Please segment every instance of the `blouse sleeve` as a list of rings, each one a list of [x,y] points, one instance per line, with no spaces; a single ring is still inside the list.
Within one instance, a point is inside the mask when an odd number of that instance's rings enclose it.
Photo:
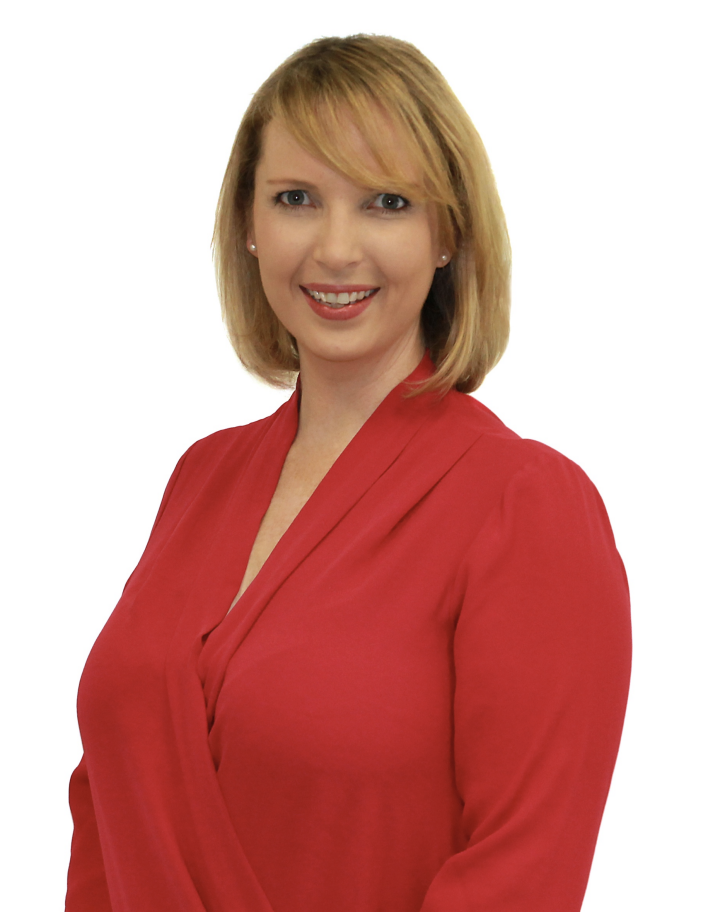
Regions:
[[[510,480],[502,499],[469,550],[463,572],[465,592],[455,631],[454,763],[457,787],[463,804],[462,817],[467,846],[443,864],[428,889],[421,911],[580,911],[619,746],[627,700],[631,665],[631,633],[628,584],[603,503],[596,489],[576,464],[545,447]]]
[[[71,848],[65,905],[65,911],[112,911],[107,882],[94,803],[90,785],[85,753],[72,775],[69,784],[69,802],[74,825]],[[168,481],[148,542],[152,539],[174,489],[190,447],[181,457]]]
[[[72,775],[69,784],[69,802],[74,823],[65,907],[65,911],[112,911],[95,814],[84,755]]]

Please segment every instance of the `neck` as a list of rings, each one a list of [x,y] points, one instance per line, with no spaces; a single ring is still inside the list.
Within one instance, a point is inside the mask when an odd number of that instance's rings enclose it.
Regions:
[[[335,449],[349,442],[388,394],[416,368],[424,354],[424,347],[420,338],[400,344],[396,349],[355,359],[337,361],[320,358],[304,349],[300,350],[301,402],[299,412],[299,426],[295,440],[298,450],[318,449]]]

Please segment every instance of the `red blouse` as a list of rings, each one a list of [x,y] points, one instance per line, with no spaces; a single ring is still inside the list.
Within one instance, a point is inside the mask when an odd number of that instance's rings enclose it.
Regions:
[[[553,449],[516,435],[476,399],[456,392],[403,399],[404,382],[389,394],[340,456],[229,615],[261,520],[270,501],[298,423],[299,390],[270,418],[213,434],[189,447],[171,476],[144,554],[88,658],[79,689],[78,708],[84,755],[69,784],[74,827],[66,911],[580,911],[620,740],[630,678],[631,632],[627,581],[601,498],[581,468]],[[434,368],[427,354],[408,380],[426,378]]]

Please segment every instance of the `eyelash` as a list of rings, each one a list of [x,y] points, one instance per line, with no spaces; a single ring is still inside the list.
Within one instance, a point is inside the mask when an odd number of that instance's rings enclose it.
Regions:
[[[290,190],[281,192],[277,194],[273,198],[275,205],[283,207],[287,209],[295,210],[307,205],[301,204],[293,204],[285,203],[282,199],[285,195],[292,194],[301,194],[308,197],[308,193],[302,189],[292,189]],[[381,193],[377,195],[374,200],[381,198],[396,198],[403,202],[403,206],[394,208],[378,208],[384,213],[399,213],[408,210],[411,206],[409,200],[399,194],[389,193]]]

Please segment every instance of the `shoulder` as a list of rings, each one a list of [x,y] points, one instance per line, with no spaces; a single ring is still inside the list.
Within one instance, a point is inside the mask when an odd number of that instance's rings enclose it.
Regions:
[[[166,512],[168,516],[178,515],[204,491],[222,490],[223,484],[237,479],[278,413],[245,425],[219,430],[195,441],[180,457],[167,483],[155,523],[155,527]]]
[[[509,479],[519,476],[548,480],[563,476],[590,484],[589,478],[577,463],[554,448],[535,439],[522,437],[503,423],[501,419],[475,397],[453,392],[454,398],[450,401],[449,422],[456,428],[462,426],[475,431],[477,435],[468,456],[469,460],[483,461]]]
[[[218,430],[196,441],[187,449],[182,458],[186,459],[190,468],[205,467],[219,464],[225,457],[231,456],[235,453],[247,453],[259,442],[272,420],[269,416],[245,425]]]
[[[595,485],[578,463],[551,446],[534,439],[520,437],[477,400],[464,396],[472,403],[455,405],[459,422],[475,423],[483,428],[455,470],[453,485],[453,513],[476,519],[464,548],[468,570],[479,576],[492,570],[521,571],[524,584],[539,579],[552,583],[556,577],[568,581],[574,576],[584,582],[587,577],[605,582],[607,577],[622,590],[626,583],[625,571],[616,547],[613,531],[605,505]]]
[[[457,393],[449,413],[455,427],[469,425],[477,434],[456,469],[455,482],[467,500],[481,501],[490,513],[494,508],[506,517],[520,514],[536,520],[540,515],[547,520],[556,519],[601,518],[603,524],[607,522],[607,514],[601,498],[593,482],[579,464],[556,449],[535,439],[522,437],[508,427],[489,409],[475,398]]]
[[[273,414],[245,425],[218,430],[196,441],[188,448],[179,461],[182,477],[201,478],[219,470],[232,480],[244,466],[256,450],[263,439],[272,429],[278,430],[280,435],[285,436],[292,422],[293,415],[292,408],[294,395],[279,407]]]

